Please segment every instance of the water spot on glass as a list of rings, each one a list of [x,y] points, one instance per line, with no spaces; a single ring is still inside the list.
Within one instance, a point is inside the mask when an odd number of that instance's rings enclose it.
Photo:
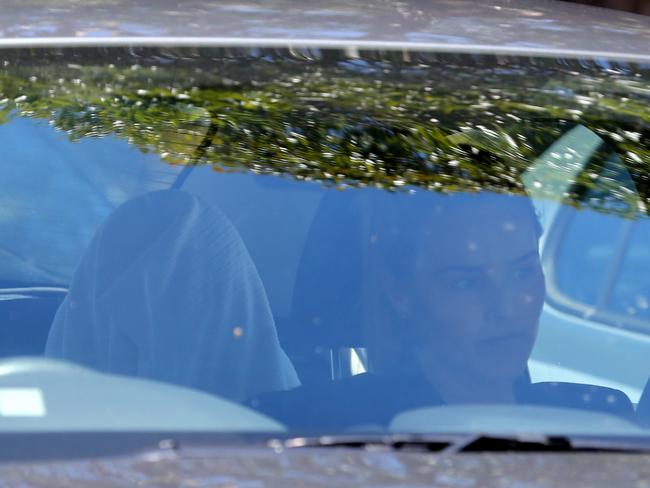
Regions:
[[[503,230],[510,232],[514,231],[516,228],[515,224],[511,222],[505,222],[502,226]]]
[[[588,403],[592,401],[592,395],[588,393],[586,393],[581,396],[583,402]]]
[[[378,242],[378,236],[373,234],[373,235],[370,236],[370,240],[371,244],[376,244],[374,243]]]
[[[277,440],[271,440],[268,445],[277,454],[281,454],[284,450],[284,448],[281,441]]]
[[[234,327],[232,333],[233,331],[233,336],[239,338],[243,336],[244,332],[243,328],[241,327]]]
[[[478,245],[474,242],[470,241],[469,243],[468,241],[467,247],[470,252],[476,252],[478,249]]]
[[[650,303],[648,301],[647,297],[642,295],[638,295],[635,297],[635,301],[638,308],[644,310],[648,309],[650,307]]]

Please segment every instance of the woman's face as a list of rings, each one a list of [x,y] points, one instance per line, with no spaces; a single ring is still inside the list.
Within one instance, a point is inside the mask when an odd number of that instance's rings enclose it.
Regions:
[[[427,235],[420,244],[417,260],[414,299],[411,304],[420,366],[466,375],[489,381],[513,380],[523,373],[534,343],[545,292],[544,279],[539,258],[535,216],[529,201],[522,197],[489,196],[479,195],[465,196],[462,204],[447,206],[432,218]]]

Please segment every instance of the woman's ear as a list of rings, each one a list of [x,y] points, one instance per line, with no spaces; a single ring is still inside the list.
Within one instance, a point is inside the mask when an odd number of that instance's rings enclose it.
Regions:
[[[402,285],[400,287],[400,283],[393,274],[386,272],[381,272],[379,278],[380,282],[380,286],[390,305],[400,319],[408,320],[412,315],[413,298],[406,292],[406,288]]]

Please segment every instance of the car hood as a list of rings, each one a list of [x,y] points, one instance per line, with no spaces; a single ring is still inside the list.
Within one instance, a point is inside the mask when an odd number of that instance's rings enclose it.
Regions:
[[[309,448],[283,451],[266,448],[220,448],[214,449],[191,449],[181,453],[158,451],[126,457],[51,462],[12,463],[0,465],[0,477],[9,486],[69,486],[98,487],[110,482],[112,486],[256,486],[294,486],[317,487],[344,486],[456,486],[460,487],[523,486],[547,487],[568,486],[576,487],[647,486],[638,484],[650,480],[650,458],[644,455],[606,454],[431,454],[427,453],[320,448]]]
[[[316,0],[296,2],[288,0],[146,0],[135,2],[128,0],[4,0],[0,20],[0,46],[133,43],[150,44],[262,44],[313,43],[321,45],[341,45],[362,46],[375,43],[389,47],[410,46],[437,50],[585,56],[626,57],[634,59],[650,59],[650,17],[549,0],[497,0],[493,2],[477,2],[468,0],[408,1],[368,0],[357,2],[334,0],[325,4]]]

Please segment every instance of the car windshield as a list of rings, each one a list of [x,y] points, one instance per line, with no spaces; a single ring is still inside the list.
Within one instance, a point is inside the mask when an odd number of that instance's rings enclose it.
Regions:
[[[644,394],[650,363],[650,65],[612,59],[557,59],[407,51],[299,48],[68,48],[4,49],[0,56],[0,141],[2,145],[0,189],[0,430],[177,430],[312,433],[375,432],[428,433],[528,431],[559,434],[648,435],[650,394]]]

